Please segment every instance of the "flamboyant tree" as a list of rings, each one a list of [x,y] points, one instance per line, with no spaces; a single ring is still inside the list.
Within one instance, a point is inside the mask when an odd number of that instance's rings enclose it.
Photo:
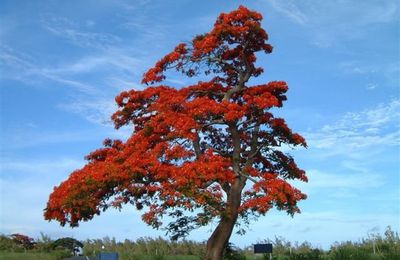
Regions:
[[[248,86],[249,79],[260,75],[264,70],[256,65],[256,52],[272,53],[272,46],[267,43],[268,35],[261,26],[262,15],[241,5],[237,10],[219,15],[211,32],[196,36],[190,43],[180,44],[145,73],[142,83],[151,86],[142,91],[132,90],[122,92],[115,98],[119,108],[112,116],[116,129],[129,124],[133,126],[133,133],[126,141],[105,139],[103,147],[91,153],[85,158],[89,161],[82,169],[74,171],[68,179],[55,188],[49,199],[44,215],[47,220],[57,220],[63,225],[77,226],[79,221],[88,221],[111,206],[119,208],[128,203],[146,211],[142,216],[143,221],[156,228],[162,225],[161,218],[164,214],[173,217],[173,221],[165,225],[174,239],[184,236],[192,229],[206,225],[215,219],[218,223],[207,243],[207,259],[222,259],[224,249],[236,224],[264,214],[274,206],[292,215],[300,210],[296,204],[307,196],[287,182],[288,178],[307,181],[305,172],[298,167],[291,156],[282,152],[281,146],[307,146],[304,137],[292,132],[283,119],[274,117],[270,109],[282,106],[288,86],[284,81],[276,81],[254,86]],[[175,70],[188,77],[202,76],[205,81],[179,89],[163,85],[154,85],[166,78],[165,72],[170,69]]]
[[[15,243],[19,246],[25,249],[32,249],[36,243],[33,238],[30,237],[25,235],[16,233],[17,234],[14,234],[10,235],[10,237],[14,242]]]

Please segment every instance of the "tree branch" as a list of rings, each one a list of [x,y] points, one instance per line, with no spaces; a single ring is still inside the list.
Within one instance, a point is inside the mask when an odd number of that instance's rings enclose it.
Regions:
[[[230,69],[235,70],[238,74],[242,73],[242,71],[238,69],[238,68],[227,62],[223,60],[222,59],[222,58],[215,56],[217,57],[208,57],[208,61],[213,62],[217,62],[229,67]]]
[[[254,178],[248,175],[241,172],[239,172],[239,174],[247,179],[248,179],[254,183],[255,183],[259,182]]]
[[[222,119],[215,119],[217,120],[213,120],[209,122],[209,123],[202,126],[202,130],[203,129],[209,126],[217,124],[226,124],[226,122]]]
[[[239,81],[237,85],[233,88],[226,92],[225,96],[224,96],[223,100],[229,100],[233,94],[240,91],[245,87],[245,83],[250,79],[252,71],[252,66],[248,63],[246,55],[244,53],[242,58],[246,68],[245,71],[241,71],[237,73],[239,73]]]
[[[193,142],[194,152],[195,150],[196,159],[199,159],[201,155],[200,140],[199,136],[200,135],[196,134],[196,138]]]
[[[219,154],[224,157],[229,157],[230,155],[230,153],[219,150],[214,147],[207,144],[205,145],[206,147],[207,148],[211,149]]]

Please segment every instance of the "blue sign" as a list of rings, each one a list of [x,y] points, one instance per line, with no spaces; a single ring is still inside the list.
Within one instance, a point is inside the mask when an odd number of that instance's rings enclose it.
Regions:
[[[118,253],[112,252],[108,252],[106,253],[100,253],[98,259],[99,260],[118,260]]]
[[[272,244],[255,244],[254,247],[254,252],[255,254],[260,253],[272,253]]]

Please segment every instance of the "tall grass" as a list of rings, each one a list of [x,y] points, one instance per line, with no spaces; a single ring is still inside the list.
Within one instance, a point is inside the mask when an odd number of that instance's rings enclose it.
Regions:
[[[0,251],[0,259],[3,260],[55,260],[59,260],[64,259],[70,256],[69,252],[63,251],[43,252],[12,252]]]
[[[315,260],[319,259],[334,260],[345,260],[349,259],[362,260],[386,259],[391,260],[400,260],[400,239],[398,233],[388,227],[383,235],[377,234],[370,235],[358,241],[337,242],[332,245],[329,250],[323,250],[312,246],[309,242],[297,243],[292,243],[281,237],[277,237],[273,240],[269,239],[257,242],[273,244],[273,260]],[[88,256],[94,256],[103,251],[110,252],[118,252],[120,260],[199,260],[203,258],[205,254],[205,243],[184,240],[177,242],[166,240],[160,237],[156,238],[145,237],[132,241],[127,239],[122,242],[118,242],[113,238],[106,237],[102,239],[94,239],[83,241],[84,247],[84,254]],[[54,246],[54,241],[49,237],[42,234],[41,238],[37,239],[36,243],[33,249],[25,248],[11,239],[10,237],[4,235],[0,235],[0,259],[10,259],[57,260],[65,258],[71,255],[71,251]],[[255,260],[269,259],[269,255],[254,255],[252,246],[242,249],[236,248],[230,244],[226,251],[225,259],[230,260],[244,260],[248,259]]]
[[[177,242],[166,240],[160,237],[156,238],[144,237],[146,238],[140,238],[135,241],[126,240],[123,242],[117,242],[113,239],[107,237],[102,239],[88,240],[84,241],[84,255],[95,255],[103,250],[103,248],[108,251],[118,252],[122,256],[132,257],[139,256],[144,257],[145,255],[152,256],[166,256],[170,255],[177,256],[195,256],[191,259],[197,259],[205,254],[205,244],[197,242],[184,240]]]

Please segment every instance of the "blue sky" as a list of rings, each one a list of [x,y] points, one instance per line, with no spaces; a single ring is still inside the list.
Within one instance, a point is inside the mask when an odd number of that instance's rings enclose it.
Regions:
[[[187,41],[197,34],[207,32],[220,12],[228,12],[243,4],[262,13],[264,17],[263,26],[268,31],[274,50],[271,55],[260,54],[259,64],[265,68],[265,73],[252,83],[285,80],[289,83],[288,102],[276,113],[286,118],[292,128],[306,137],[310,148],[292,151],[299,165],[308,172],[309,184],[295,184],[310,196],[300,204],[303,213],[292,218],[281,212],[273,211],[252,224],[246,236],[233,235],[231,241],[240,247],[268,238],[282,236],[291,241],[308,241],[325,248],[335,241],[356,240],[375,232],[383,232],[388,225],[398,231],[400,226],[400,100],[399,1],[381,0],[286,1],[272,0],[225,1],[153,0],[34,1],[2,0],[0,4],[0,191],[0,233],[8,234],[17,232],[36,237],[42,232],[53,237],[73,236],[79,239],[109,237],[135,239],[142,236],[164,236],[163,230],[155,231],[141,222],[139,212],[128,206],[120,212],[112,210],[74,229],[60,227],[57,223],[44,221],[42,214],[50,192],[75,169],[84,165],[83,156],[101,146],[103,138],[126,138],[130,129],[113,130],[109,117],[115,109],[114,98],[121,90],[144,88],[140,85],[141,75],[159,59],[181,41]],[[192,232],[189,238],[201,241],[209,236],[211,227]],[[173,75],[166,83],[180,88],[187,83],[185,78]]]

